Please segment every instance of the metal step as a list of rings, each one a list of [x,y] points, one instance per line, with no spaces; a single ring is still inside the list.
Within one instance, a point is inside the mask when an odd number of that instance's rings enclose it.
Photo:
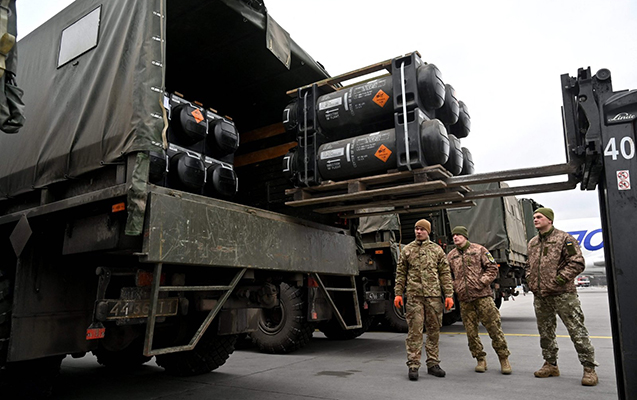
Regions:
[[[155,266],[151,291],[151,309],[148,318],[144,347],[144,355],[149,357],[157,355],[171,353],[181,351],[193,350],[205,332],[245,273],[247,268],[240,269],[229,285],[193,286],[160,286],[162,266],[160,262]],[[160,292],[173,292],[176,291],[219,291],[224,292],[220,299],[209,313],[187,345],[168,347],[156,349],[152,349],[157,311],[157,305]]]
[[[313,273],[313,275],[326,296],[342,328],[346,330],[358,329],[362,327],[361,317],[358,298],[356,291],[356,285],[355,278],[352,276],[348,277],[350,278],[351,287],[347,288],[326,287],[318,273]],[[355,311],[356,321],[355,325],[347,325],[340,311],[337,307],[329,292],[348,292],[352,293],[354,307]]]

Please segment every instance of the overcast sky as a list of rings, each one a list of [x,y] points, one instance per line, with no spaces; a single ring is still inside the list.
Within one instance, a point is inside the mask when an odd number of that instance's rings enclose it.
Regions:
[[[578,68],[591,66],[593,73],[602,68],[611,69],[614,90],[637,88],[637,42],[634,38],[637,18],[637,0],[600,1],[580,0],[536,0],[531,2],[475,0],[438,1],[416,0],[264,0],[270,14],[290,35],[293,39],[334,76],[417,50],[426,62],[435,64],[441,70],[444,81],[454,86],[459,99],[467,104],[471,118],[471,134],[461,142],[472,152],[477,173],[558,164],[566,161],[562,132],[560,74],[576,75]],[[597,192],[583,192],[578,189],[567,192],[531,195],[535,200],[555,210],[557,228],[561,219],[599,216]],[[18,37],[23,36],[70,3],[66,0],[18,0]]]

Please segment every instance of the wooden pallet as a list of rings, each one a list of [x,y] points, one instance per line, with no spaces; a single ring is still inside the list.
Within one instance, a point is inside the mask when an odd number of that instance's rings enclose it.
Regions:
[[[293,200],[285,204],[294,207],[313,207],[313,211],[324,214],[340,214],[349,218],[356,218],[362,216],[392,213],[404,213],[432,211],[436,209],[472,206],[473,202],[464,200],[465,194],[471,190],[465,186],[449,187],[445,181],[453,176],[439,164],[411,171],[391,172],[385,174],[337,182],[327,181],[318,186],[285,190],[287,195],[293,195]]]

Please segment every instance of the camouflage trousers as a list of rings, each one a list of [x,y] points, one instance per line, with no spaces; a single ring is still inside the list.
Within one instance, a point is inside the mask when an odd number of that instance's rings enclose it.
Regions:
[[[542,297],[537,295],[534,296],[534,305],[543,357],[546,361],[553,363],[557,363],[558,346],[555,333],[557,324],[556,315],[560,317],[568,332],[577,352],[580,363],[585,367],[589,367],[593,368],[598,365],[595,361],[594,350],[589,337],[588,332],[584,324],[584,316],[577,293],[565,293],[559,295]]]
[[[426,331],[425,351],[427,356],[426,362],[427,368],[440,364],[439,355],[439,334],[442,323],[443,307],[441,297],[435,297],[409,296],[407,299],[405,316],[408,324],[408,332],[406,340],[407,357],[408,359],[407,363],[408,367],[420,368],[421,364],[420,360],[422,352],[423,340],[423,326]]]
[[[501,320],[499,312],[495,305],[494,300],[490,297],[482,297],[470,302],[460,302],[461,317],[467,334],[468,344],[471,353],[474,358],[484,358],[486,355],[479,337],[478,328],[480,322],[486,329],[491,339],[493,348],[500,358],[507,358],[510,354],[501,326]]]

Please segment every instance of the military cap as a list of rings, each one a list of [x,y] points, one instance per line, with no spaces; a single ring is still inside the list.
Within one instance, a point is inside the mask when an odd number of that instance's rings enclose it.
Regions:
[[[468,231],[466,227],[462,226],[457,226],[452,229],[452,235],[456,235],[456,234],[464,236],[467,240],[468,238]]]
[[[551,221],[553,222],[554,220],[554,213],[552,209],[544,207],[543,207],[535,210],[534,213],[539,213],[543,215]]]
[[[431,231],[431,226],[430,222],[425,219],[420,219],[422,220],[418,220],[415,224],[415,227],[419,227],[425,229],[430,235]]]

